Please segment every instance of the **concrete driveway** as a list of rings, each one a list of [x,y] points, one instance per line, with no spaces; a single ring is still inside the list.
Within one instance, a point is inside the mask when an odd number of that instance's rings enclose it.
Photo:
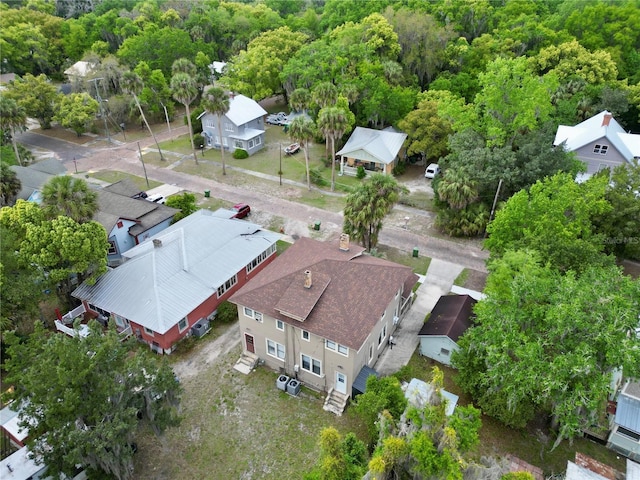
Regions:
[[[419,344],[417,334],[422,327],[426,314],[431,311],[440,297],[449,293],[454,281],[463,270],[463,266],[433,258],[430,264],[426,275],[417,291],[417,297],[412,306],[400,323],[393,335],[395,345],[387,347],[373,368],[382,375],[391,375],[407,364]]]

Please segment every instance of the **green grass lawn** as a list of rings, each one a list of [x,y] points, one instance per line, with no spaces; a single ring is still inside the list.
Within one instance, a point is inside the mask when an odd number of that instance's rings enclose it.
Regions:
[[[109,183],[115,183],[123,179],[127,179],[134,183],[141,191],[146,190],[160,186],[162,183],[157,181],[149,180],[149,187],[144,178],[134,175],[118,171],[105,171],[107,170],[88,174],[92,177]]]

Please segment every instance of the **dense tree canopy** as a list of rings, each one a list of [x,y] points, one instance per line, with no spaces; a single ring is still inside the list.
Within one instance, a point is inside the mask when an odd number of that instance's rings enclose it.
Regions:
[[[485,290],[487,297],[476,305],[477,323],[459,340],[460,350],[452,359],[459,371],[460,386],[471,395],[484,412],[512,426],[523,427],[538,411],[550,412],[554,425],[559,428],[556,442],[582,435],[582,429],[596,423],[610,389],[611,374],[619,368],[632,375],[640,370],[640,340],[635,333],[640,312],[640,282],[622,274],[616,266],[586,266],[580,274],[573,271],[563,274],[547,263],[545,254],[527,250],[509,250],[499,259],[490,264],[490,273]]]
[[[159,432],[179,422],[175,408],[179,403],[180,386],[170,367],[143,350],[131,355],[132,343],[123,341],[113,328],[103,334],[99,325],[94,321],[89,336],[73,337],[59,334],[49,335],[38,322],[35,331],[25,343],[12,334],[8,335],[7,379],[15,388],[15,395],[21,405],[20,420],[29,427],[29,449],[44,460],[49,475],[55,476],[59,473],[72,474],[78,464],[86,466],[91,470],[104,472],[122,480],[133,478],[133,457],[136,430],[141,418],[148,422]]]

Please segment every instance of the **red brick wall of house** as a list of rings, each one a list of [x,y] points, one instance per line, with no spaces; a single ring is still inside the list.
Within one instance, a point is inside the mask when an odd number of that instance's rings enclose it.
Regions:
[[[238,272],[237,276],[238,282],[218,299],[217,294],[211,296],[187,315],[188,326],[180,333],[177,323],[163,335],[156,332],[153,336],[146,333],[143,327],[130,320],[131,331],[137,338],[142,340],[151,345],[154,341],[164,352],[170,352],[174,344],[184,337],[190,332],[190,328],[200,319],[208,316],[217,309],[218,305],[224,301],[244,285],[259,272],[275,259],[277,255],[274,253],[255,268],[248,275],[245,268]],[[83,302],[87,311],[88,309],[88,304]]]

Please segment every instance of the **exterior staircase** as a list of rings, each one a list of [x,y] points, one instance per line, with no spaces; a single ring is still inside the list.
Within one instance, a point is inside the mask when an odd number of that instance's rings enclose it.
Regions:
[[[245,374],[249,374],[258,364],[260,360],[258,356],[252,353],[248,352],[244,352],[234,366],[234,369],[240,372]]]
[[[348,401],[349,400],[349,396],[336,391],[335,389],[331,388],[325,400],[323,407],[324,410],[331,412],[339,416],[341,416],[345,409]]]

